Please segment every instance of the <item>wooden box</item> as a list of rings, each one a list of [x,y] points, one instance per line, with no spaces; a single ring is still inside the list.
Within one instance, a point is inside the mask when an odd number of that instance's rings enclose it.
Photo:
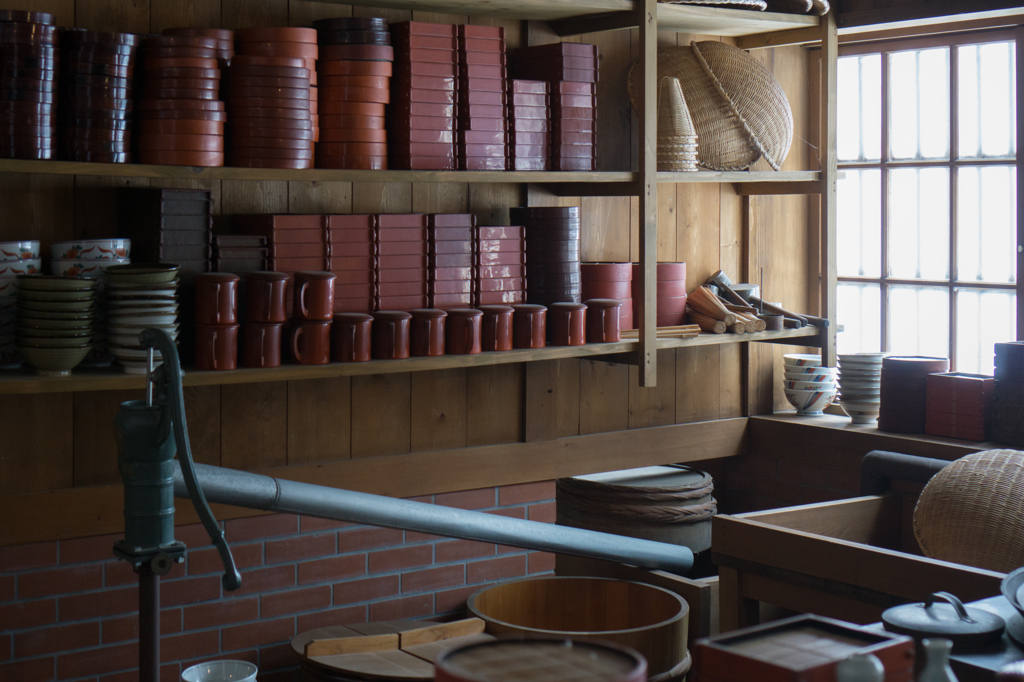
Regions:
[[[950,591],[966,602],[997,595],[1004,574],[922,557],[912,530],[913,499],[892,495],[872,496],[736,515],[714,516],[712,558],[719,567],[720,630],[724,631],[758,623],[758,602],[764,602],[802,613],[812,613],[861,624],[877,622],[885,608],[912,601],[922,601],[936,591]]]
[[[693,652],[694,662],[690,679],[695,682],[832,682],[835,678],[835,666],[851,654],[873,654],[879,658],[886,670],[885,682],[912,682],[914,678],[914,645],[911,637],[868,631],[843,622],[811,615],[802,615],[736,631],[696,642]]]

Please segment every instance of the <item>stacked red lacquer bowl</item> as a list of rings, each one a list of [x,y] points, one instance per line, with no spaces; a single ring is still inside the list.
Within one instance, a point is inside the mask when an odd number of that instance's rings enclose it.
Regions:
[[[220,71],[218,61],[218,41],[213,38],[180,35],[154,37],[143,41],[142,52],[144,70],[142,99],[137,103],[140,123],[140,133],[137,140],[140,162],[148,164],[200,166],[224,166],[224,142],[223,127],[226,117],[224,104],[220,99]]]
[[[54,158],[56,110],[57,39],[54,16],[48,13],[1,10],[0,16],[0,93],[0,158],[43,159]]]

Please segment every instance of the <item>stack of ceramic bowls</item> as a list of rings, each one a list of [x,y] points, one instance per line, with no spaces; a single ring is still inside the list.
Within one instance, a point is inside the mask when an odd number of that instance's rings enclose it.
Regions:
[[[884,353],[859,353],[857,354],[839,355],[839,376],[840,404],[855,424],[871,424],[877,420],[880,407],[880,386],[882,365]]]
[[[838,392],[834,368],[822,367],[822,359],[819,355],[799,354],[788,354],[783,356],[784,361],[785,379],[784,387],[787,400],[795,407],[800,415],[821,415],[823,410],[833,402]]]
[[[153,328],[164,330],[176,341],[179,332],[178,319],[178,266],[171,264],[129,264],[110,267],[104,271],[108,301],[108,345],[112,354],[129,374],[145,374],[147,370],[147,349],[142,347],[139,335],[144,329]],[[157,351],[154,356],[156,366],[163,359]]]
[[[18,288],[18,275],[38,273],[41,265],[40,254],[40,242],[36,240],[26,241],[0,242],[0,368],[16,368],[22,365],[21,357],[16,354],[15,337],[16,294]]]
[[[37,374],[45,376],[65,376],[87,356],[92,348],[95,320],[96,280],[37,275],[24,275],[19,277],[17,315],[17,350],[35,370]]]
[[[51,255],[50,268],[53,275],[68,277],[98,279],[97,292],[96,325],[93,349],[83,362],[83,366],[99,367],[108,366],[114,361],[107,345],[107,334],[106,289],[102,280],[103,272],[108,267],[130,263],[130,239],[90,239],[56,243],[51,245]]]

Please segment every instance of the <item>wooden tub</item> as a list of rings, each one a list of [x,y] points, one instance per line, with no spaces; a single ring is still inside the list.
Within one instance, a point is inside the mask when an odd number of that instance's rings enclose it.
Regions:
[[[587,641],[609,641],[636,649],[647,659],[649,677],[671,671],[687,659],[688,606],[685,600],[665,589],[641,583],[601,578],[544,576],[513,581],[483,588],[468,597],[467,608],[471,615],[485,620],[487,634],[523,637],[566,637]]]
[[[713,520],[712,558],[719,567],[720,628],[723,632],[758,623],[758,601],[800,612],[807,612],[861,624],[879,621],[882,611],[897,604],[924,600],[931,593],[947,590],[966,602],[997,595],[1004,574],[922,557],[912,530],[913,500],[894,495],[874,496],[735,515],[718,515]]]

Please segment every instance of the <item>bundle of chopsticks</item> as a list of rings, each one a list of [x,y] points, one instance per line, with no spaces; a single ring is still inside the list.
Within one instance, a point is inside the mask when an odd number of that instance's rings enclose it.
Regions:
[[[717,334],[723,334],[728,332],[740,334],[765,331],[766,323],[757,316],[757,310],[750,306],[733,305],[722,300],[705,286],[701,286],[689,295],[687,302],[687,321],[699,327],[701,331]]]
[[[701,330],[697,324],[662,327],[656,329],[656,338],[690,338],[698,336]],[[620,338],[624,340],[631,340],[639,338],[639,329],[625,330],[620,332]]]

